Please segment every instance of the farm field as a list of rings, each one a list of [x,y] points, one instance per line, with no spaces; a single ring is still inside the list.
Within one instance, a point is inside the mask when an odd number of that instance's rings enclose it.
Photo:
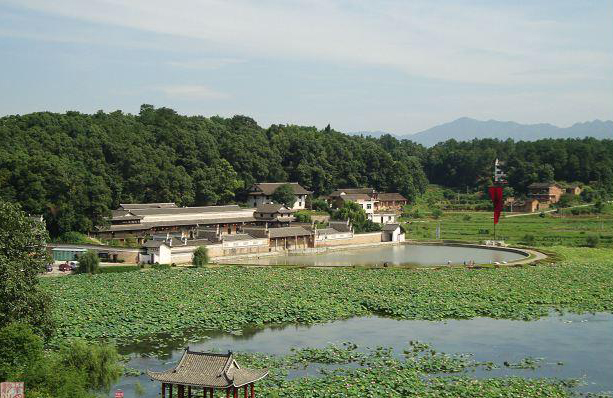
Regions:
[[[525,244],[539,246],[584,246],[588,236],[598,236],[600,247],[613,247],[613,215],[610,204],[602,214],[576,215],[569,214],[565,209],[562,214],[548,213],[542,218],[538,213],[524,216],[515,216],[504,212],[497,227],[497,238],[511,244]],[[441,239],[477,242],[493,238],[493,226],[492,213],[488,211],[446,211],[439,219],[427,218],[404,220],[404,224],[407,231],[407,239],[430,240],[436,238],[436,229],[439,224],[441,228]]]
[[[52,296],[58,332],[55,338],[80,337],[91,340],[104,339],[120,343],[158,334],[189,337],[203,330],[239,330],[247,326],[295,323],[317,323],[356,316],[375,314],[402,319],[437,319],[484,317],[531,320],[547,315],[551,310],[581,312],[613,312],[613,257],[610,249],[553,247],[563,259],[552,266],[547,265],[475,270],[461,268],[424,271],[401,269],[371,269],[357,268],[323,269],[239,267],[235,266],[197,269],[175,269],[49,278],[42,279],[41,284]]]

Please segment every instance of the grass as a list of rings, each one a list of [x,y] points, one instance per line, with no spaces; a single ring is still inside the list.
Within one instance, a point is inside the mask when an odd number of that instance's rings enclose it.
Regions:
[[[52,295],[58,331],[56,340],[70,336],[126,342],[145,336],[162,333],[183,337],[187,332],[206,329],[234,331],[248,326],[289,323],[317,323],[361,315],[380,314],[400,319],[431,319],[486,317],[529,320],[548,315],[551,310],[579,312],[613,311],[613,258],[611,249],[566,248],[557,247],[553,250],[565,259],[556,266],[530,266],[511,268],[471,270],[467,269],[450,269],[425,271],[401,269],[292,269],[261,267],[188,268],[95,275],[80,275],[58,278],[43,278],[40,285]]]
[[[599,247],[613,247],[613,215],[608,207],[608,212],[597,215],[560,215],[552,213],[542,217],[537,214],[515,217],[502,217],[497,227],[497,238],[511,244],[525,244],[533,246],[585,246],[589,236],[599,236]],[[491,212],[444,212],[443,216],[438,219],[427,218],[404,220],[407,233],[407,239],[428,240],[435,239],[437,226],[441,225],[441,239],[474,242],[492,239],[494,230]]]

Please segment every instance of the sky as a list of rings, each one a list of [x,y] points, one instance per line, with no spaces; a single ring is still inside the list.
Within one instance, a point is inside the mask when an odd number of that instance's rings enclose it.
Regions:
[[[254,118],[263,128],[273,124],[294,124],[323,127],[328,124],[340,131],[385,131],[399,134],[412,133],[465,116],[485,120],[510,120],[522,123],[551,123],[562,127],[594,119],[613,119],[613,0],[567,1],[455,1],[359,0],[355,1],[185,0],[0,0],[0,115],[75,110],[92,114],[98,110],[137,113],[142,103],[173,108],[181,114],[212,116],[243,114]]]

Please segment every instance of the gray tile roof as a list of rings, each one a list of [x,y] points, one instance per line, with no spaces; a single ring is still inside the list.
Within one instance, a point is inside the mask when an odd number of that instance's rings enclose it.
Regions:
[[[160,240],[150,240],[152,239],[148,240],[143,244],[144,247],[149,248],[158,248],[163,245],[169,246],[164,241]]]
[[[102,227],[97,230],[103,232],[134,231],[145,230],[156,227],[188,226],[205,225],[252,222],[257,221],[251,216],[246,216],[244,217],[218,218],[206,219],[199,218],[191,219],[151,222],[143,222],[136,224],[123,224],[111,225],[108,227]]]
[[[166,202],[168,203],[142,203],[120,204],[120,207],[125,210],[139,209],[158,208],[173,208],[178,206],[176,204],[171,202]]]
[[[253,185],[250,191],[250,195],[272,195],[277,188],[282,185],[289,184],[292,188],[295,195],[305,195],[313,193],[307,190],[296,182],[280,182],[278,183],[257,183]]]
[[[153,379],[165,383],[203,387],[225,388],[232,387],[240,387],[260,380],[268,375],[268,369],[263,369],[259,370],[240,367],[234,358],[232,353],[222,354],[191,351],[187,347],[181,359],[175,368],[160,372],[147,371],[147,374]]]
[[[261,213],[279,213],[284,214],[293,213],[293,210],[291,210],[286,207],[282,204],[275,204],[272,203],[268,204],[261,204],[257,206],[256,211],[256,212]]]
[[[336,231],[343,232],[350,232],[351,230],[350,226],[347,221],[330,221],[329,223],[329,227],[335,229]]]
[[[337,189],[328,196],[333,197],[339,196],[342,194],[340,193],[351,194],[365,194],[370,195],[376,192],[373,188],[367,187],[363,187],[365,188],[345,188]]]
[[[312,235],[312,232],[307,230],[302,227],[280,227],[278,228],[269,228],[269,234],[270,238],[290,237],[297,236],[307,236]]]
[[[372,197],[367,194],[361,194],[357,193],[355,194],[351,193],[353,194],[346,194],[338,197],[343,200],[357,201],[359,200],[368,201],[373,200],[370,198]]]
[[[246,233],[242,233],[244,234],[223,235],[222,238],[223,241],[236,241],[251,240],[256,238]]]
[[[237,205],[225,205],[223,206],[212,206],[190,207],[182,207],[160,208],[153,208],[137,209],[131,210],[132,214],[140,216],[155,215],[166,214],[170,215],[177,214],[192,214],[209,212],[213,213],[218,212],[223,212],[238,211],[242,209]]]
[[[400,225],[396,223],[392,223],[388,224],[385,224],[382,228],[383,231],[391,232],[396,230],[396,229],[400,227]]]
[[[377,197],[378,200],[383,201],[407,201],[407,200],[404,196],[399,193],[379,193]]]

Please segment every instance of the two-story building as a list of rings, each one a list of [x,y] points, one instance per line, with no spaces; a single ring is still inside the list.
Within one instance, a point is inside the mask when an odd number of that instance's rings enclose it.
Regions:
[[[542,203],[546,203],[553,204],[558,202],[560,198],[565,192],[565,191],[559,184],[555,183],[533,183],[528,186],[528,198],[537,200]]]
[[[276,189],[283,185],[289,185],[292,189],[295,196],[295,201],[292,209],[295,210],[305,209],[306,205],[307,197],[313,193],[307,190],[296,182],[283,182],[279,183],[259,183],[255,184],[249,189],[247,205],[253,205],[254,208],[264,204],[269,204],[273,203],[272,196]]]
[[[256,209],[254,215],[257,224],[262,224],[276,227],[289,226],[289,224],[295,220],[293,215],[294,211],[281,204],[259,204]]]

